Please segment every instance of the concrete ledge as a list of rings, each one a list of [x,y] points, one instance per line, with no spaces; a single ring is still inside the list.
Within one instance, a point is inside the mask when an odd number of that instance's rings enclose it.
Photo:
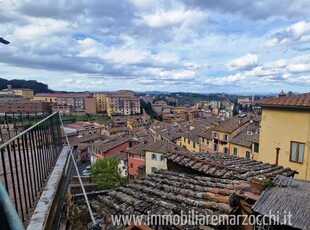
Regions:
[[[57,191],[65,174],[65,170],[68,160],[70,157],[69,150],[69,146],[64,146],[59,156],[55,166],[44,189],[42,194],[38,202],[34,212],[30,220],[27,230],[42,229],[42,230],[47,228],[52,226],[46,226],[47,224],[50,213],[54,204],[54,200],[57,195]]]

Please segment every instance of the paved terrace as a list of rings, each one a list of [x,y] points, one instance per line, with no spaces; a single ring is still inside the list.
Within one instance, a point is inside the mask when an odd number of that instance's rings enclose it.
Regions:
[[[219,178],[234,179],[247,180],[253,177],[257,176],[274,177],[279,174],[285,176],[290,177],[297,173],[296,171],[269,163],[265,163],[258,161],[250,159],[246,159],[241,157],[228,155],[221,153],[195,153],[191,154],[173,153],[168,153],[166,156],[167,159],[174,163],[200,172],[207,175]]]

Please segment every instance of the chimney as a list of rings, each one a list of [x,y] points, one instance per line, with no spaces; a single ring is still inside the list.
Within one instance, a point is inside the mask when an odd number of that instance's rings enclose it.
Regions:
[[[11,90],[12,89],[12,85],[10,84],[8,84],[7,87],[8,90]]]
[[[276,161],[275,163],[278,167],[279,153],[280,149],[278,146],[276,149]]]

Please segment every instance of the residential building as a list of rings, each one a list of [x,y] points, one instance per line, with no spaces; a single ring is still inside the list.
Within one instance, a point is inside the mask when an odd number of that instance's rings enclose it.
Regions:
[[[0,94],[9,94],[18,95],[22,97],[23,99],[28,100],[32,99],[34,97],[34,93],[33,90],[29,89],[21,89],[23,88],[16,89],[12,88],[12,86],[11,85],[7,85],[7,89],[2,89],[0,92]]]
[[[85,98],[91,97],[91,95],[87,93],[76,93],[74,94],[58,94],[57,100],[57,104],[60,105],[68,105],[73,107],[74,112],[85,112]]]
[[[242,130],[252,122],[254,118],[253,115],[241,114],[232,118],[224,120],[220,124],[213,128],[212,135],[213,138],[212,149],[209,151],[218,152],[229,154],[230,153],[229,144],[230,140],[234,137]]]
[[[0,102],[0,113],[18,113],[16,112],[28,113],[28,112],[32,113],[51,112],[49,103],[44,102],[40,102],[27,100],[17,100],[19,101]]]
[[[121,152],[113,156],[116,157],[118,160],[119,158],[119,163],[118,167],[120,172],[120,175],[123,177],[128,177],[128,154],[124,152]]]
[[[212,149],[212,143],[213,145],[212,136],[212,127],[209,127],[207,128],[198,134],[199,140],[200,149],[202,152],[206,152]]]
[[[95,143],[91,146],[89,150],[91,154],[92,163],[98,159],[106,157],[110,157],[114,156],[120,152],[123,152],[129,148],[130,148],[139,143],[135,141],[130,138],[117,138],[119,139],[109,140],[99,141]]]
[[[96,92],[98,93],[94,93],[94,97],[96,101],[96,108],[97,112],[101,112],[106,113],[107,111],[107,99],[108,93],[104,93]]]
[[[254,103],[254,94],[252,97],[238,98],[237,102],[239,103],[237,104],[246,105],[253,105]]]
[[[96,100],[92,96],[90,93],[70,93],[66,94],[64,93],[54,94],[50,93],[45,93],[43,94],[36,94],[33,99],[33,101],[42,101],[51,103],[51,107],[52,109],[53,105],[64,106],[64,111],[63,109],[62,113],[66,113],[67,112],[69,107],[71,107],[73,113],[84,113],[95,114],[96,112]],[[54,109],[60,109],[56,107],[55,107]]]
[[[146,142],[142,142],[130,148],[125,151],[128,155],[128,172],[129,180],[133,180],[137,179],[137,176],[143,176],[145,173],[145,156],[144,149],[148,143]]]
[[[190,130],[181,134],[181,146],[187,149],[188,151],[193,152],[200,152],[201,150],[200,144],[199,135],[205,128],[201,127],[197,127],[197,128]]]
[[[165,157],[165,154],[177,151],[181,151],[183,149],[182,148],[175,144],[171,142],[167,142],[160,140],[159,140],[144,148],[145,154],[145,168],[146,174],[150,174],[162,169],[165,170],[167,169],[167,161]]]
[[[123,136],[128,134],[128,128],[126,127],[112,127],[114,128],[103,129],[101,132],[101,134],[111,137]]]
[[[21,100],[22,100],[22,96],[13,94],[0,94],[0,102],[16,101]]]
[[[92,97],[88,97],[84,98],[85,113],[88,114],[89,114],[93,115],[97,113],[96,104],[96,99]]]
[[[229,145],[230,155],[240,156],[241,157],[249,159],[254,159],[254,155],[259,153],[259,123],[257,122],[253,122],[229,141]]]
[[[140,114],[140,99],[134,96],[134,92],[130,91],[121,90],[113,93],[110,93],[107,98],[107,112],[109,116],[116,115],[127,115]]]
[[[36,94],[35,94],[32,100],[34,101],[38,101],[45,102],[53,103],[57,104],[57,99],[59,94],[43,93],[38,93]]]
[[[53,105],[52,106],[52,111],[55,112],[59,112],[61,116],[62,115],[71,115],[73,113],[73,109],[72,106],[68,105],[59,105],[55,104]]]
[[[298,179],[310,180],[310,98],[310,93],[288,96],[282,93],[279,97],[269,98],[261,100],[257,103],[262,107],[262,114],[260,138],[259,142],[260,144],[259,154],[257,154],[257,159],[264,162],[268,162],[273,164],[277,164],[289,167],[299,172],[297,176]]]

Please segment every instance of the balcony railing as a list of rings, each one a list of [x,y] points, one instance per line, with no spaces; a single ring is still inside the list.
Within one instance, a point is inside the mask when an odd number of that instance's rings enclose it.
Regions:
[[[14,114],[1,117],[2,129],[0,135],[1,140],[0,149],[1,156],[0,165],[0,179],[6,190],[20,218],[26,227],[30,217],[34,209],[48,178],[50,173],[54,167],[55,163],[62,148],[61,130],[60,119],[58,113],[54,113],[39,121],[37,120],[45,114],[35,114],[32,118],[30,114]],[[0,214],[0,229],[11,229],[7,224],[10,219],[6,215]],[[1,206],[0,210],[4,210]]]

